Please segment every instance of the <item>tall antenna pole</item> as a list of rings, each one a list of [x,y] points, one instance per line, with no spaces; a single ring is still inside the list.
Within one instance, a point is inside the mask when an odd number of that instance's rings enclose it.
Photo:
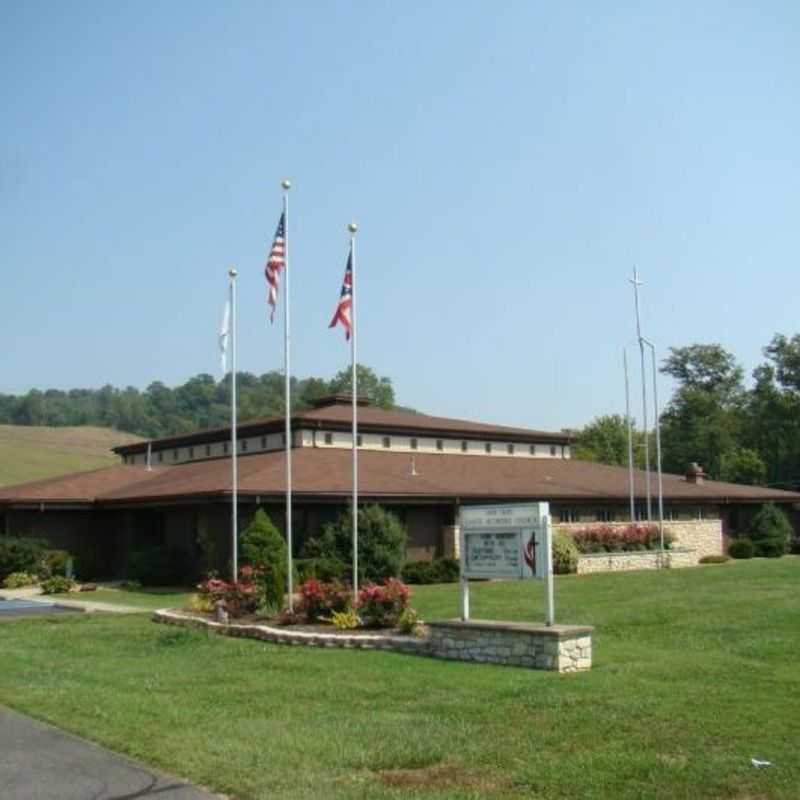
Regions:
[[[632,423],[630,411],[630,403],[629,380],[627,354],[627,348],[623,347],[623,356],[625,387],[625,398],[628,456],[629,486],[630,514],[630,521],[635,523],[634,475],[633,477],[633,440]]]
[[[656,449],[658,492],[659,525],[660,535],[660,546],[662,558],[664,549],[664,519],[663,496],[663,488],[661,458],[660,423],[657,385],[657,363],[655,345],[645,338],[644,342],[651,349],[654,406],[656,439]]]
[[[281,183],[283,190],[284,246],[285,278],[284,305],[284,362],[285,384],[285,459],[286,505],[287,569],[288,609],[293,612],[293,535],[292,512],[292,452],[290,342],[290,291],[288,194],[291,184],[289,180],[285,180]]]
[[[641,331],[638,289],[643,283],[638,279],[638,273],[634,266],[633,278],[629,280],[634,288],[637,336],[640,352],[642,391],[642,405],[644,438],[646,485],[646,498],[647,520],[652,520],[652,506],[650,472],[649,439],[647,412],[644,342]]]
[[[356,223],[352,222],[348,225],[350,236],[351,279],[351,326],[352,330],[351,343],[352,395],[352,493],[353,585],[354,600],[357,600],[358,592],[358,459],[357,394],[358,389],[357,376],[357,345],[356,298],[356,274],[355,235],[358,229]]]
[[[238,468],[237,405],[237,327],[236,284],[237,270],[232,266],[228,273],[230,281],[231,335],[232,372],[231,377],[231,459],[232,481],[232,579],[235,583],[238,579]]]

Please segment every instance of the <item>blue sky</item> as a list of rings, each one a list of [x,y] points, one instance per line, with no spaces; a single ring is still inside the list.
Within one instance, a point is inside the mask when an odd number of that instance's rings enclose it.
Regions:
[[[280,178],[291,177],[292,308],[295,374],[330,376],[349,363],[344,336],[327,328],[340,289],[350,219],[359,220],[358,281],[361,361],[393,379],[399,401],[431,413],[546,428],[582,425],[598,414],[624,410],[620,348],[634,336],[629,274],[635,264],[641,272],[644,331],[662,350],[694,342],[721,342],[751,370],[772,334],[799,332],[800,233],[800,5],[793,3],[622,3],[454,2],[424,3],[6,2],[0,5],[0,263],[4,354],[0,393],[50,387],[169,384],[218,368],[216,337],[231,263],[240,272],[240,368],[259,373],[281,367],[282,327],[266,325],[263,263],[280,211]]]

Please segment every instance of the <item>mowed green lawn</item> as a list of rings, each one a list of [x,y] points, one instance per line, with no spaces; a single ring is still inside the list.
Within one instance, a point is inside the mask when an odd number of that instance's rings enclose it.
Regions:
[[[74,592],[52,595],[47,598],[57,601],[61,599],[66,600],[109,603],[116,605],[139,607],[145,610],[152,610],[164,608],[183,608],[188,606],[192,593],[185,590],[174,588],[144,588],[133,591],[107,588],[100,588],[92,592]]]
[[[6,623],[0,627],[0,702],[238,798],[526,797],[535,798],[728,798],[743,800],[800,797],[800,557],[789,557],[665,572],[559,578],[555,587],[559,621],[595,624],[595,665],[590,673],[571,675],[441,661],[389,653],[309,649],[238,640],[155,624],[143,617],[71,616]],[[535,620],[540,614],[541,586],[533,583],[487,583],[473,587],[474,617]],[[456,585],[417,588],[414,601],[425,618],[456,614]],[[756,769],[750,759],[769,759],[775,766]]]

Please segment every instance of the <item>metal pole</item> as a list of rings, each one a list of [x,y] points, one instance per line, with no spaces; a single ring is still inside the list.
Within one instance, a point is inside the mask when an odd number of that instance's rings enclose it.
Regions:
[[[286,525],[287,547],[287,581],[289,610],[293,612],[293,535],[292,512],[292,454],[291,409],[290,332],[290,300],[289,236],[288,193],[292,183],[285,179],[282,183],[283,193],[285,288],[284,299],[284,361],[285,383],[285,455],[286,489]]]
[[[351,288],[351,358],[352,380],[352,493],[353,583],[353,598],[357,601],[358,591],[358,458],[357,393],[358,389],[357,374],[357,348],[356,295],[356,276],[355,235],[357,231],[357,223],[351,223],[347,226],[350,234]]]
[[[654,407],[656,438],[657,473],[658,489],[659,523],[660,535],[660,546],[662,561],[664,552],[664,522],[663,499],[663,483],[662,478],[661,455],[660,424],[657,385],[657,375],[656,354],[655,347],[653,343],[645,339],[645,343],[651,348]]]
[[[236,321],[237,317],[236,296],[236,278],[238,273],[232,266],[229,271],[230,284],[232,373],[231,378],[231,440],[232,456],[231,460],[232,478],[232,578],[234,582],[238,580],[238,479],[237,394],[237,336]]]
[[[546,606],[546,611],[545,624],[549,627],[554,625],[554,590],[552,552],[552,539],[551,516],[548,514],[544,516],[543,524],[545,552],[545,573],[544,578],[545,584]]]
[[[625,385],[625,394],[626,422],[628,441],[628,460],[629,484],[630,518],[631,522],[635,522],[634,477],[633,470],[633,440],[632,423],[630,411],[630,398],[627,353],[627,349],[623,347],[623,354]]]
[[[647,520],[651,521],[652,517],[651,483],[650,474],[649,437],[647,411],[644,344],[643,338],[641,333],[638,288],[642,283],[638,278],[637,272],[634,267],[634,278],[630,282],[634,285],[637,336],[640,350],[642,393],[643,423],[645,458],[646,488],[646,498]]]
[[[460,581],[460,613],[461,619],[465,621],[469,619],[470,611],[470,604],[469,585],[468,580],[465,575],[466,555],[465,539],[461,517],[461,508],[459,504],[457,512],[456,519],[458,533],[459,543]]]

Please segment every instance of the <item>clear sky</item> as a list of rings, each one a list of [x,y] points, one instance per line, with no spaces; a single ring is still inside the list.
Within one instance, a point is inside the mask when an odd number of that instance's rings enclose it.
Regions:
[[[641,270],[644,331],[664,353],[669,346],[719,341],[751,369],[774,332],[800,332],[800,4],[793,2],[552,3],[548,2],[47,2],[6,0],[0,4],[0,335],[4,344],[0,393],[52,387],[179,383],[198,372],[218,372],[217,337],[230,263],[240,270],[240,368],[259,373],[282,366],[282,326],[266,324],[263,263],[280,211],[280,178],[293,179],[290,222],[294,374],[330,376],[349,363],[343,333],[326,329],[338,296],[346,254],[348,221],[358,220],[359,359],[393,380],[399,401],[431,413],[556,430],[624,409],[621,348],[634,337],[631,268]]]

